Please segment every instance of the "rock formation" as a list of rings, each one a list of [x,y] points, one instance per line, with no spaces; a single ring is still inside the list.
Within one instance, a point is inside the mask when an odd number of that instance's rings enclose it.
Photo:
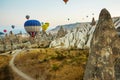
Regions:
[[[64,28],[61,26],[57,33],[56,38],[60,38],[65,36],[67,33],[66,29],[65,31]]]
[[[114,62],[116,58],[120,63],[120,59],[117,58],[120,58],[120,56],[117,55],[120,54],[120,44],[118,39],[119,39],[116,31],[115,30],[114,24],[111,18],[111,16],[107,10],[106,9],[102,9],[102,10],[99,16],[99,20],[93,35],[93,37],[91,41],[90,50],[90,52],[87,64],[86,69],[84,76],[84,80],[115,80],[115,75],[116,75],[116,79],[119,80],[120,78],[118,79],[117,79],[120,74],[120,70],[116,73],[116,69],[117,71],[119,67],[117,66],[120,66],[117,62],[116,65],[115,63],[116,67],[114,71]],[[112,57],[115,56],[116,53],[116,57]]]
[[[91,26],[94,26],[96,23],[95,18],[94,20],[94,16],[92,19]]]
[[[53,39],[53,37],[51,33],[47,34],[47,33],[42,31],[41,33],[40,31],[40,33],[36,35],[36,39],[37,41],[36,40],[38,47],[48,47],[50,43]]]
[[[55,40],[51,42],[50,47],[57,48],[78,48],[83,49],[87,43],[87,42],[89,38],[87,37],[89,37],[88,33],[91,28],[91,25],[88,23],[84,24],[86,23],[81,24],[83,23],[79,24],[78,24],[76,28],[75,28],[70,32],[64,36],[60,38],[56,39]]]
[[[120,27],[116,27],[118,28],[116,30],[120,38]]]
[[[114,58],[114,69],[115,69],[115,76],[116,76],[116,80],[120,80],[120,37],[118,37],[118,35],[117,35],[113,38],[113,42],[112,43],[113,58]],[[119,36],[120,36],[120,35]]]

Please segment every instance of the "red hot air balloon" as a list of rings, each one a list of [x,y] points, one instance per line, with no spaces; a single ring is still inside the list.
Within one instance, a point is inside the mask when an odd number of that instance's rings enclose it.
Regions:
[[[66,3],[64,4],[67,4],[68,0],[62,0]]]
[[[7,30],[6,29],[3,30],[6,34]]]

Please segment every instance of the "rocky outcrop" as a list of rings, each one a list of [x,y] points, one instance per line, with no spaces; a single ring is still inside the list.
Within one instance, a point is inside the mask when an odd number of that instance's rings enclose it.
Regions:
[[[36,42],[34,43],[37,43],[38,47],[41,47],[46,48],[44,47],[49,47],[50,43],[53,39],[53,37],[51,33],[49,33],[49,34],[43,31],[41,32],[36,35],[36,40],[35,38]]]
[[[119,28],[118,26],[116,30],[120,38],[120,25]]]
[[[65,36],[67,33],[67,31],[61,26],[57,33],[56,38],[60,38]]]
[[[82,23],[75,26],[78,26],[72,30],[67,34],[63,37],[58,39],[55,39],[55,40],[51,42],[50,47],[57,48],[81,48],[81,49],[85,48],[85,44],[86,45],[89,38],[87,38],[91,35],[88,33],[92,27],[90,24],[91,23]]]
[[[106,9],[102,9],[102,10],[99,16],[99,20],[95,30],[93,34],[93,36],[91,42],[90,48],[90,52],[87,64],[85,73],[84,78],[84,80],[116,80],[114,79],[118,80],[120,79],[120,78],[118,79],[118,76],[120,76],[120,72],[119,68],[120,64],[119,66],[120,59],[117,58],[120,58],[120,56],[117,54],[120,54],[120,45],[118,41],[119,41],[119,39],[117,33],[115,29],[114,24],[109,13]],[[116,62],[119,62],[114,64],[115,61],[116,63],[115,59],[119,60]],[[115,69],[114,67],[115,64]],[[116,74],[116,79],[115,77]]]
[[[84,23],[77,23],[69,25],[70,26],[63,25],[63,28],[67,30],[68,34],[66,34],[66,35],[56,39],[55,37],[51,43],[50,42],[50,47],[59,48],[69,48],[71,47],[84,49],[85,48],[90,48],[90,45],[91,39],[93,35],[93,33],[96,27],[96,24],[99,22],[94,20],[96,19],[93,18],[91,23],[86,23],[88,22]],[[113,17],[112,20],[114,24],[116,29],[120,26],[120,17]],[[55,30],[55,32],[59,30],[60,28],[60,26],[57,26],[56,28],[51,31],[53,31],[52,34]],[[117,33],[120,37],[120,32],[118,32]],[[79,26],[79,30],[78,31],[76,30]],[[57,36],[58,36],[56,32],[54,35]],[[79,38],[77,38],[78,36],[76,35],[80,35]],[[77,39],[72,39],[72,37],[75,38]]]
[[[94,18],[94,16],[92,19],[91,26],[95,26],[96,22]]]
[[[118,39],[117,35],[114,39],[114,41],[112,45],[113,56],[114,60],[114,66],[115,72],[116,80],[120,80],[120,41],[119,43],[120,39],[120,38]]]

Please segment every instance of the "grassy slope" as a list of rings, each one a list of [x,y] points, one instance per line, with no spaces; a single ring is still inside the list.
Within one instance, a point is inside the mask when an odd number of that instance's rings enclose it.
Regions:
[[[38,80],[40,79],[47,80],[82,80],[85,68],[86,62],[88,56],[88,52],[90,51],[86,50],[73,50],[57,49],[48,48],[46,49],[40,49],[30,50],[26,50],[26,51],[22,53],[17,56],[15,62],[16,66],[24,72],[30,75],[34,78]]]
[[[8,63],[9,65],[9,61],[11,57],[6,55],[0,55],[0,80],[13,80],[13,75],[11,73],[11,68],[10,70]]]

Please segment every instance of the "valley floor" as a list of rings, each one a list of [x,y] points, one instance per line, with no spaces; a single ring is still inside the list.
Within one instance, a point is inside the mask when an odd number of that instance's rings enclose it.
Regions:
[[[37,49],[32,49],[24,50],[17,55],[14,62],[15,66],[20,70],[26,74],[30,76],[36,80],[82,80],[83,78],[83,76],[88,55],[89,54],[89,50],[70,49],[62,49],[46,48],[39,48]],[[10,69],[12,79],[8,79],[11,80],[25,80],[22,78]],[[5,67],[4,64],[1,66]],[[1,77],[0,75],[0,80],[2,79]],[[6,61],[0,62],[2,63]],[[0,56],[1,57],[2,57],[2,55]],[[6,76],[3,77],[5,78]],[[3,79],[4,80],[6,79]],[[1,61],[1,59],[0,60]]]

